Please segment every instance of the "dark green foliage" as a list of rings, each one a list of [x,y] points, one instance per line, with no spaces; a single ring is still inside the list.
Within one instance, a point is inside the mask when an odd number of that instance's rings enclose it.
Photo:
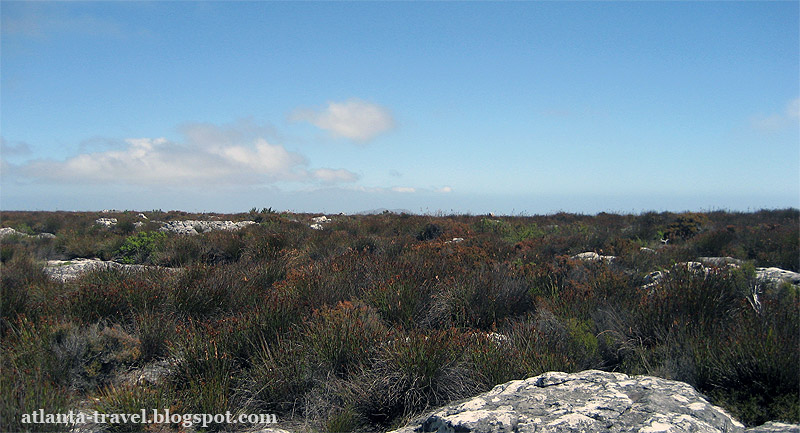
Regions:
[[[680,239],[685,240],[700,232],[703,225],[707,223],[707,218],[704,214],[689,213],[680,215],[673,222],[668,225],[664,231],[665,239],[674,240]]]
[[[167,237],[165,233],[161,232],[140,232],[135,235],[130,236],[125,239],[124,243],[120,246],[115,255],[120,263],[147,263],[154,252],[162,246]]]
[[[438,238],[442,233],[442,229],[437,225],[432,223],[428,223],[417,236],[417,239],[421,241],[432,240]]]

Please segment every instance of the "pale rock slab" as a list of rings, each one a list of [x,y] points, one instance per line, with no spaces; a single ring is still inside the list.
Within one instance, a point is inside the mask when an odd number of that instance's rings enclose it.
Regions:
[[[495,387],[487,393],[441,408],[419,418],[409,425],[392,433],[443,433],[447,432],[480,433],[631,432],[651,433],[660,432],[695,432],[699,433],[796,431],[797,426],[774,423],[748,430],[722,409],[712,405],[687,383],[646,376],[630,376],[620,373],[587,370],[579,373],[550,372],[523,380],[512,381]],[[768,430],[773,426],[782,430]]]

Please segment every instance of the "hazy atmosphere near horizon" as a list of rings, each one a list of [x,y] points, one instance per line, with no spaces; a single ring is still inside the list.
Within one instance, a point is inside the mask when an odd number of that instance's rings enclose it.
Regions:
[[[4,210],[169,209],[236,212],[265,207],[302,212],[355,212],[386,208],[418,212],[473,213],[626,212],[800,207],[800,4],[796,2],[34,2],[1,1],[0,91],[2,148],[0,206]]]

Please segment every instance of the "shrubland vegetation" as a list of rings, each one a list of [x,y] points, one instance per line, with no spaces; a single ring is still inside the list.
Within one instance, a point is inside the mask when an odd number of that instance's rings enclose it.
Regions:
[[[766,286],[755,279],[754,267],[773,266],[798,272],[799,212],[795,209],[738,213],[725,212],[574,215],[564,213],[532,217],[375,215],[337,216],[320,231],[308,228],[312,216],[253,209],[249,214],[222,215],[149,212],[150,222],[136,228],[134,212],[113,214],[120,222],[110,230],[93,224],[99,213],[3,212],[2,225],[26,233],[50,232],[56,239],[14,236],[4,238],[0,250],[2,281],[0,415],[1,431],[25,430],[19,415],[41,408],[53,414],[84,405],[110,413],[137,413],[142,409],[168,409],[174,413],[277,413],[280,419],[301,420],[310,431],[384,431],[429,408],[490,389],[493,385],[554,370],[572,372],[591,368],[686,381],[750,426],[772,420],[800,422],[800,347],[800,292],[789,284]],[[94,271],[68,283],[50,280],[42,270],[43,260],[94,257],[121,262],[183,268],[179,273],[159,269]],[[160,233],[154,220],[213,218],[259,222],[242,230],[206,232],[194,237]],[[705,274],[675,265],[702,256],[730,256],[747,262],[738,269],[716,268]],[[168,365],[169,374],[156,383],[131,380],[131,374],[151,365]],[[613,263],[580,261],[569,257],[587,250],[618,257]],[[644,287],[649,272],[669,269],[658,285]],[[142,426],[116,425],[115,431],[135,431]],[[761,290],[758,309],[753,304],[752,291]]]

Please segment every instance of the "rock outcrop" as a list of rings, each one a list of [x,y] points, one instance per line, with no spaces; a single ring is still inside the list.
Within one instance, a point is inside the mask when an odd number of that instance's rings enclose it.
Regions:
[[[766,283],[774,285],[784,283],[784,282],[795,285],[800,285],[800,273],[786,270],[775,267],[770,267],[766,268],[756,268],[756,277]]]
[[[83,273],[94,270],[117,269],[139,270],[146,269],[162,269],[170,271],[174,271],[177,269],[133,264],[123,264],[111,261],[105,261],[97,259],[76,258],[68,261],[60,260],[49,260],[44,268],[44,272],[52,279],[64,282],[78,278]]]
[[[581,432],[746,432],[744,426],[720,408],[713,406],[692,387],[686,383],[647,376],[629,376],[624,374],[589,370],[573,374],[551,372],[523,380],[518,380],[499,385],[490,391],[473,398],[450,405],[423,416],[395,433],[455,432],[472,433],[490,433],[513,432],[518,433]],[[776,431],[763,428],[775,426],[783,431],[797,431],[797,426],[773,423],[748,431],[757,432]]]
[[[255,221],[243,221],[239,222],[225,221],[211,221],[189,220],[184,220],[180,221],[171,221],[162,223],[163,225],[158,231],[171,232],[188,235],[195,235],[204,232],[216,230],[237,230],[256,223]]]
[[[595,252],[585,252],[574,255],[570,259],[583,261],[588,262],[596,262],[603,261],[607,263],[613,262],[616,258],[616,256],[606,255],[601,255]]]
[[[768,422],[760,426],[752,428],[746,430],[747,433],[800,433],[800,426],[796,425],[777,422]]]
[[[96,220],[95,221],[95,225],[97,225],[101,226],[105,228],[110,228],[115,226],[118,222],[117,218],[100,218]]]
[[[674,265],[674,268],[683,268],[690,271],[708,275],[717,270],[730,270],[740,268],[745,262],[741,260],[729,257],[699,257],[697,261],[681,262]],[[775,287],[785,283],[800,286],[800,273],[795,272],[775,267],[760,267],[755,269],[755,279],[765,286],[771,286]],[[645,284],[640,288],[649,289],[659,284],[670,271],[666,270],[664,271],[653,271],[644,277]]]
[[[25,233],[20,232],[12,228],[8,227],[3,227],[5,228],[0,228],[0,240],[8,236],[31,237],[35,237],[43,239],[52,239],[56,237],[54,234],[45,232],[34,235],[29,235]]]
[[[730,257],[699,257],[697,260],[704,265],[710,266],[723,267],[727,265],[734,265],[739,266],[745,263],[743,260],[737,259]]]
[[[309,225],[309,227],[315,230],[323,230],[324,228],[324,224],[332,222],[333,220],[324,215],[321,216],[312,218],[312,224]]]

